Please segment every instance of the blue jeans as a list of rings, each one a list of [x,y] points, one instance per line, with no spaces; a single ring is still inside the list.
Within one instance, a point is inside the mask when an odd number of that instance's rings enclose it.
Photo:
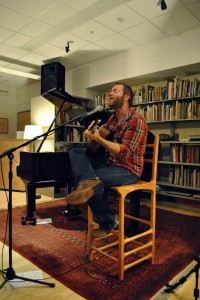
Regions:
[[[107,199],[104,189],[109,188],[114,186],[118,186],[136,183],[138,180],[138,176],[133,174],[127,169],[117,166],[100,163],[98,163],[98,160],[94,160],[93,158],[88,156],[83,148],[75,148],[70,151],[69,155],[73,174],[78,183],[83,180],[100,179],[103,185],[103,189],[97,189],[93,197],[88,200],[88,204],[91,208],[94,214],[98,221],[99,225],[102,229],[110,230],[114,227],[115,223],[115,212],[110,205]]]

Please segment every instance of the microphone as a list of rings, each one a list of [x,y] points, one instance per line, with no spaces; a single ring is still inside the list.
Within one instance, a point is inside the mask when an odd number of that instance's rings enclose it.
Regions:
[[[89,116],[90,116],[98,112],[99,112],[103,111],[103,107],[99,105],[100,106],[98,106],[94,109],[90,111],[85,113],[80,119],[79,121],[81,122],[82,121]]]
[[[100,106],[98,106],[94,109],[88,112],[83,116],[86,117],[87,117],[96,113],[99,112],[103,111],[103,107],[99,105]]]

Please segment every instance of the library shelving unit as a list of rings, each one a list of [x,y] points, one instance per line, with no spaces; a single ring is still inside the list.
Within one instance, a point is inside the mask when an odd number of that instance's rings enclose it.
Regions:
[[[161,147],[159,155],[158,168],[158,194],[165,196],[171,196],[178,197],[186,199],[195,200],[200,200],[200,141],[186,140],[181,141],[161,141]]]
[[[78,120],[74,121],[73,120],[76,117],[84,113],[85,111],[84,109],[74,108],[73,109],[65,111],[60,111],[60,113],[57,118],[56,125],[57,126],[59,126],[69,121],[65,126],[61,126],[58,130],[55,131],[55,151],[68,151],[72,148],[77,147],[84,147],[88,144],[83,133],[85,129],[85,127],[80,124]]]
[[[200,201],[200,130],[198,131],[200,124],[200,81],[196,78],[192,80],[187,79],[179,81],[178,76],[174,79],[167,82],[166,86],[157,87],[150,85],[143,86],[136,91],[136,97],[134,106],[137,112],[144,116],[147,121],[150,131],[153,126],[159,128],[159,125],[165,124],[169,129],[170,134],[164,139],[160,141],[157,184],[157,194],[167,197],[178,197],[184,199]],[[188,136],[179,139],[179,134],[180,128],[187,129],[189,124],[192,130],[187,131]],[[198,134],[193,134],[193,129],[197,129]]]
[[[57,130],[55,137],[55,151],[68,151],[72,148],[76,147],[81,146],[85,147],[87,145],[87,141],[85,139],[83,132],[85,129],[85,127],[78,124],[69,124]]]
[[[55,152],[68,152],[74,148],[83,147],[85,148],[88,144],[85,137],[84,132],[86,128],[79,123],[79,119],[73,120],[79,116],[80,116],[86,112],[84,108],[80,108],[76,106],[66,110],[61,110],[57,116],[57,108],[56,109],[56,113],[57,117],[55,127],[57,127],[54,136],[54,146]],[[57,186],[54,197],[57,198],[66,196],[76,184],[75,180],[71,177],[71,181],[61,186]],[[67,210],[64,214],[67,216],[71,216],[71,213],[79,214],[80,212],[78,209],[74,211],[67,208]],[[68,172],[71,174],[71,170],[69,168]],[[63,124],[68,123],[65,125]]]

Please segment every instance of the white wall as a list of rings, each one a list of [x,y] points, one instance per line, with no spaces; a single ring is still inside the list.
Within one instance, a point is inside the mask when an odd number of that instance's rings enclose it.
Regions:
[[[54,119],[55,115],[55,106],[47,100],[41,96],[39,96],[31,99],[31,124],[34,125],[41,125],[44,133],[46,132]],[[54,151],[54,134],[51,134],[45,141],[42,146],[41,151],[41,152],[50,151]],[[37,140],[35,141],[36,151],[39,146],[42,140]]]
[[[188,65],[200,63],[200,29],[195,29],[176,36],[169,37],[148,45],[130,50],[89,64],[84,66],[75,68],[66,72],[66,88],[73,93],[78,95],[85,94],[85,88],[90,88],[110,82],[110,83],[125,79],[132,78],[143,75]]]
[[[195,64],[200,64],[200,29],[195,29],[177,36],[173,36],[142,47],[140,47],[91,63],[87,65],[69,70],[66,74],[66,88],[70,92],[76,95],[88,96],[88,90],[101,85],[107,88],[111,87],[114,82],[121,81],[132,78],[132,87],[135,86],[134,78],[144,75],[148,75],[154,73],[168,74],[167,70],[177,68],[185,71],[185,74],[175,74],[188,76],[187,75],[188,66]],[[175,133],[178,132],[181,138],[188,137],[191,133],[191,127],[194,135],[199,133],[199,128],[196,128],[196,123],[192,122],[175,126]],[[155,134],[164,133],[170,133],[170,126],[166,124],[150,125],[149,127]],[[106,85],[110,82],[110,87]],[[198,72],[200,75],[200,67]]]
[[[40,81],[37,80],[32,83],[23,87],[24,88],[18,88],[16,97],[17,97],[16,101],[17,105],[17,112],[28,111],[26,110],[31,110],[31,99],[40,95],[41,94],[40,89]]]
[[[179,35],[166,38],[151,44],[140,47],[96,61],[92,63],[69,70],[66,70],[66,82],[65,90],[71,94],[79,96],[88,97],[92,98],[95,92],[89,89],[108,83],[111,83],[129,78],[133,78],[133,87],[134,85],[134,77],[161,71],[188,65],[200,63],[200,29],[195,29]],[[31,99],[40,95],[40,81],[35,81],[35,82],[17,90],[16,97],[14,91],[8,96],[0,95],[0,117],[9,117],[9,135],[0,135],[0,138],[16,138],[17,112],[29,110],[31,109]]]
[[[8,134],[0,134],[0,139],[8,139],[15,138],[16,136],[17,121],[16,108],[16,90],[14,89],[10,89],[6,91],[8,92],[0,92],[0,118],[8,118]]]
[[[14,139],[16,138],[17,126],[17,112],[28,111],[26,110],[31,110],[31,103],[30,99],[33,97],[38,96],[40,93],[40,81],[38,81],[33,83],[22,88],[14,89],[16,88],[11,88],[9,89],[5,88],[5,93],[4,90],[0,92],[0,118],[8,118],[8,122],[9,126],[8,134],[0,134],[0,139]]]

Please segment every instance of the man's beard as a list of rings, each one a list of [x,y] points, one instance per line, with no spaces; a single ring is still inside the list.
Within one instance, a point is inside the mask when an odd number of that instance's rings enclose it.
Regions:
[[[110,108],[115,110],[121,108],[123,103],[123,97],[118,97],[114,99],[114,101],[110,104],[109,102],[109,106]]]

